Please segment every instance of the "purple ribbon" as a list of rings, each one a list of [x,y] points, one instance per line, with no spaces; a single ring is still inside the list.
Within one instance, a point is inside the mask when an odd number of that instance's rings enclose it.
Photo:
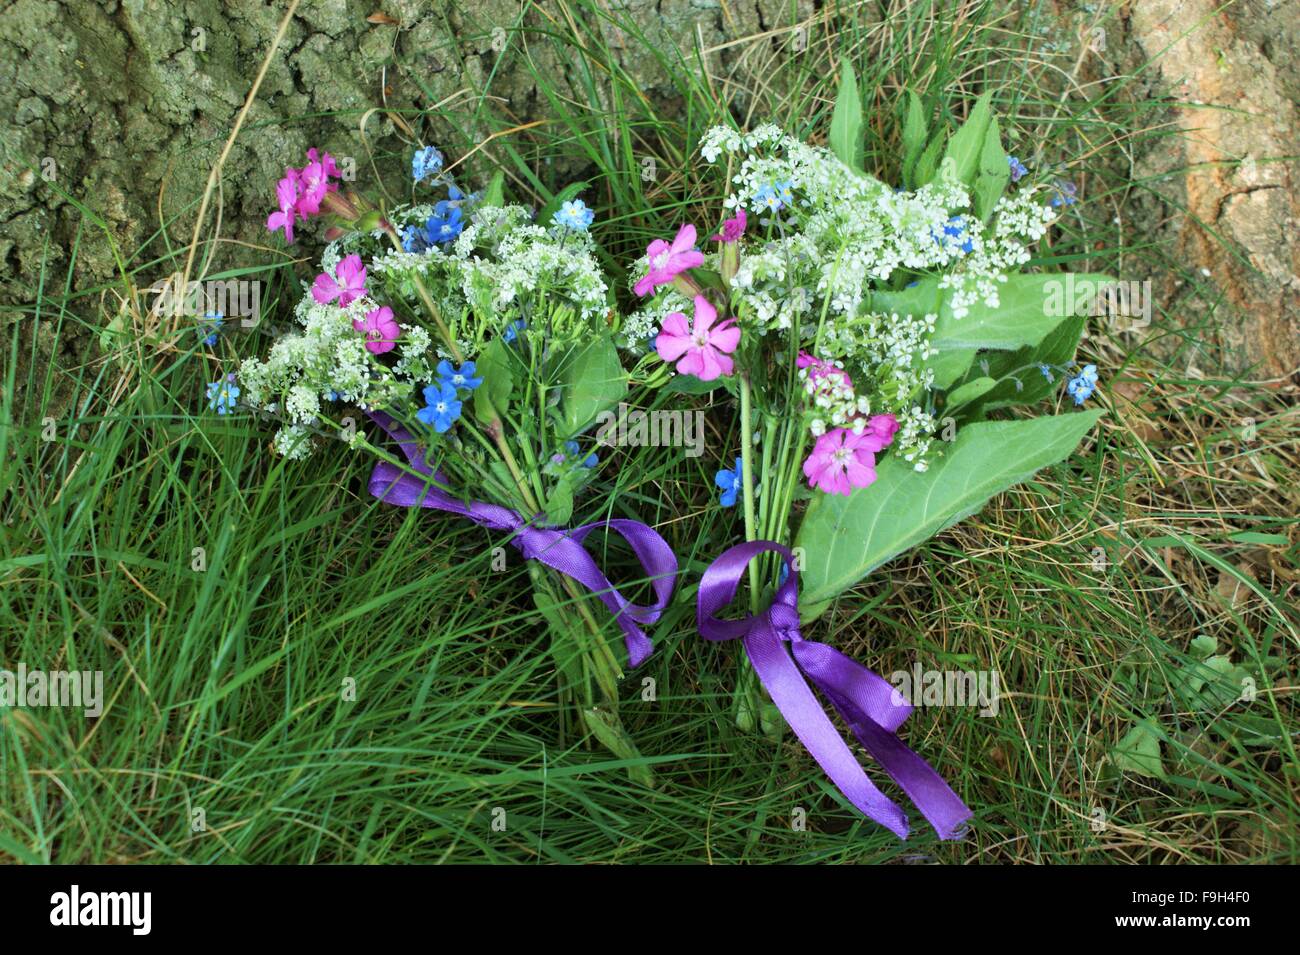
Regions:
[[[369,493],[385,502],[404,507],[426,507],[457,514],[490,529],[513,532],[512,542],[527,560],[536,560],[571,578],[596,594],[612,613],[623,631],[631,667],[636,667],[650,655],[654,645],[638,625],[657,622],[671,597],[678,568],[676,556],[664,539],[650,527],[636,520],[616,519],[594,522],[567,531],[537,526],[506,507],[478,501],[463,503],[430,483],[388,462],[377,463],[369,480]],[[616,590],[581,543],[597,527],[616,531],[628,542],[651,581],[656,600],[650,607],[632,604]],[[397,442],[413,470],[445,485],[442,475],[433,473],[411,434],[384,412],[372,411],[366,413]]]
[[[910,827],[903,811],[870,781],[809,686],[809,680],[827,697],[861,743],[900,786],[943,839],[960,838],[972,813],[934,769],[894,735],[913,709],[887,681],[828,645],[803,639],[799,632],[797,578],[792,551],[772,541],[751,541],[734,546],[717,558],[703,574],[698,594],[697,623],[702,637],[717,642],[742,637],[751,665],[795,734],[847,799],[865,815],[906,839]],[[782,554],[788,574],[766,611],[737,620],[721,620],[714,616],[732,601],[745,568],[754,557],[769,550]]]

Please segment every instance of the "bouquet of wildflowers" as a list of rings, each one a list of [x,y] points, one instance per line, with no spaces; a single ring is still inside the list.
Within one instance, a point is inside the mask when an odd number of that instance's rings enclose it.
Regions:
[[[827,147],[809,145],[768,124],[746,134],[721,126],[704,134],[700,153],[726,177],[719,227],[702,251],[692,224],[649,246],[633,292],[650,300],[628,323],[652,338],[657,356],[698,385],[677,390],[724,386],[737,400],[736,441],[716,476],[721,506],[742,509],[745,543],[728,551],[706,571],[699,592],[699,628],[707,639],[744,638],[750,661],[738,681],[735,710],[741,726],[779,729],[776,708],[855,806],[901,834],[908,829],[901,812],[867,780],[808,688],[815,685],[944,836],[955,834],[968,813],[935,772],[893,736],[909,709],[887,683],[830,647],[802,639],[797,630],[877,566],[980,508],[989,497],[1067,455],[1097,419],[1094,412],[986,421],[991,410],[1041,402],[1063,381],[1074,404],[1082,404],[1097,384],[1096,368],[1073,365],[1084,319],[1075,315],[1081,296],[1052,295],[1063,277],[1022,272],[1073,190],[1031,181],[1023,164],[1006,155],[986,96],[950,138],[942,129],[931,137],[918,99],[911,97],[904,137],[903,184],[896,188],[864,173],[857,83],[846,63]],[[738,621],[715,616],[733,598],[747,573],[751,617]],[[1101,277],[1069,276],[1072,289],[1100,288]]]
[[[266,356],[243,361],[235,385],[219,381],[213,407],[228,412],[237,397],[254,410],[280,419],[273,447],[290,458],[302,458],[330,434],[379,459],[369,481],[370,492],[388,503],[446,511],[509,534],[528,562],[536,603],[550,625],[563,696],[574,701],[580,724],[620,757],[636,754],[616,715],[622,666],[587,593],[602,601],[620,625],[632,666],[650,653],[650,642],[639,627],[657,619],[670,594],[677,563],[657,533],[634,520],[611,520],[567,530],[578,496],[590,486],[601,462],[583,435],[599,414],[623,398],[628,383],[609,330],[609,291],[588,230],[593,215],[580,200],[568,199],[535,219],[528,208],[504,203],[500,176],[484,192],[467,194],[449,177],[439,151],[425,146],[412,158],[413,202],[394,208],[378,208],[355,194],[340,195],[332,157],[309,152],[306,167],[288,169],[278,188],[279,208],[266,223],[292,241],[295,223],[325,213],[333,219],[318,271],[295,310],[297,331],[274,342]],[[632,605],[611,585],[581,542],[597,527],[624,535],[652,581],[657,603],[647,607]],[[371,439],[365,429],[340,427],[350,409],[358,409],[379,427]]]

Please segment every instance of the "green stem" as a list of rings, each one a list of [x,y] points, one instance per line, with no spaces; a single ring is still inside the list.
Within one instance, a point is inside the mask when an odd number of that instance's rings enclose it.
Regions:
[[[742,485],[745,529],[747,542],[758,539],[756,535],[754,478],[753,430],[751,388],[748,373],[743,370],[740,375],[741,422],[742,434]],[[751,613],[758,613],[760,594],[758,568],[755,562],[751,561],[748,566]]]

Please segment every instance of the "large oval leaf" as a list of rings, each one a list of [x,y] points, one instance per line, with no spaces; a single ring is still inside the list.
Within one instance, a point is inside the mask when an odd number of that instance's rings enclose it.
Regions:
[[[983,422],[961,427],[953,444],[922,473],[914,471],[908,463],[892,456],[880,462],[876,484],[845,496],[816,494],[795,540],[805,554],[801,583],[802,616],[809,621],[822,613],[830,601],[884,563],[978,510],[993,496],[1026,479],[1041,468],[1065,459],[1104,411],[1098,410],[1015,421]]]
[[[601,334],[585,346],[580,346],[564,358],[560,376],[562,384],[561,431],[564,436],[572,437],[590,425],[600,412],[612,409],[625,397],[627,390],[627,376],[623,369],[615,346],[609,336]]]

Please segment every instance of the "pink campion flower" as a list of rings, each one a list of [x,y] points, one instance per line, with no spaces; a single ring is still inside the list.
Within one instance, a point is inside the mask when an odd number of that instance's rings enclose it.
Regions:
[[[892,441],[900,426],[894,414],[875,415],[868,420],[865,431],[873,434],[883,442],[881,448],[888,446]]]
[[[341,174],[333,157],[327,152],[319,153],[315,147],[307,149],[307,156],[309,163],[320,163],[324,174],[328,178],[341,178]],[[329,190],[334,192],[338,188],[337,184],[329,183]]]
[[[703,381],[711,381],[723,375],[730,375],[734,369],[733,359],[728,355],[738,347],[741,332],[733,319],[727,319],[715,326],[717,311],[703,296],[697,295],[694,299],[694,326],[689,328],[685,315],[677,311],[666,316],[663,327],[656,339],[656,350],[663,361],[670,362],[677,361],[677,372],[692,375]]]
[[[297,215],[297,206],[300,195],[300,187],[298,179],[298,170],[286,166],[285,175],[277,184],[277,198],[279,209],[268,217],[266,226],[269,231],[284,230],[287,243],[292,244],[294,240],[293,231],[294,222]]]
[[[811,486],[827,493],[847,495],[855,488],[866,487],[876,480],[874,452],[883,449],[884,443],[878,435],[868,429],[857,435],[851,429],[835,428],[818,438],[811,453],[804,463],[803,471]]]
[[[747,223],[747,215],[745,209],[739,209],[734,217],[725,220],[719,233],[711,236],[711,240],[729,244],[737,242],[744,234]]]
[[[685,224],[679,230],[671,244],[661,239],[654,240],[647,247],[649,266],[648,274],[636,283],[634,290],[638,296],[644,296],[658,286],[671,283],[680,273],[703,264],[704,254],[693,248],[696,242],[696,231],[693,225]]]
[[[339,178],[340,174],[334,159],[329,153],[319,154],[314,147],[307,151],[308,163],[297,173],[302,195],[297,204],[297,210],[301,219],[319,214],[321,203],[327,194],[338,190],[338,184],[331,181],[331,178]]]
[[[318,275],[311,290],[314,299],[322,305],[338,299],[340,307],[346,307],[366,293],[366,271],[359,254],[353,254],[346,257],[337,264],[334,278],[325,272]]]
[[[847,372],[830,362],[816,357],[806,352],[800,351],[796,360],[797,367],[801,369],[806,368],[810,369],[808,376],[813,382],[828,381],[833,385],[841,385],[852,389],[852,381]]]
[[[365,348],[373,354],[382,354],[393,349],[401,333],[399,326],[395,320],[391,308],[386,305],[366,313],[365,319],[353,319],[354,329],[365,334],[366,339]]]
[[[301,192],[296,208],[301,218],[318,215],[321,203],[329,189],[330,183],[320,163],[309,163],[300,170],[298,178]]]

